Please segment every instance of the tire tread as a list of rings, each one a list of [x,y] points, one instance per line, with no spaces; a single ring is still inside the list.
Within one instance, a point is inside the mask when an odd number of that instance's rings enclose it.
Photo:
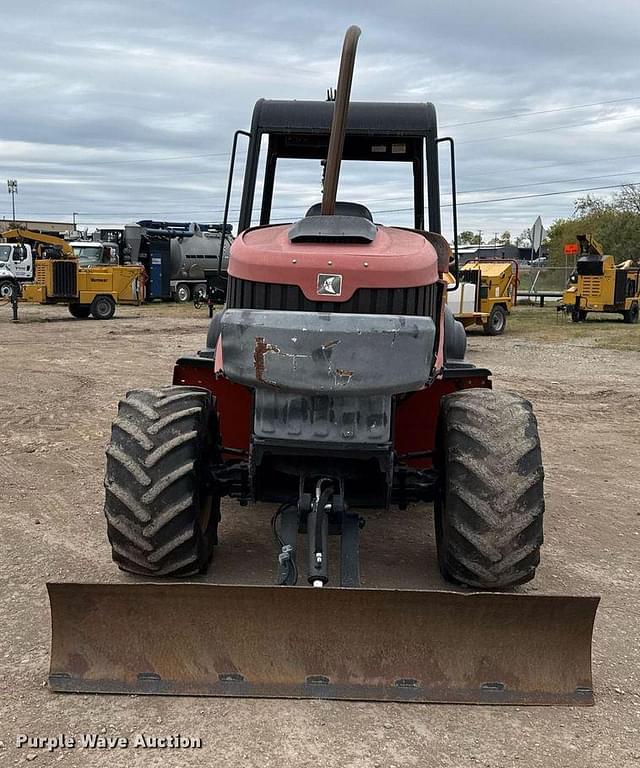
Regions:
[[[442,402],[439,438],[442,442],[439,460],[444,476],[437,503],[439,562],[444,576],[452,581],[484,589],[504,588],[527,582],[534,577],[543,540],[544,474],[536,419],[530,403],[515,393],[480,389],[472,389],[446,396]]]
[[[214,404],[209,391],[199,388],[170,386],[130,391],[120,404],[117,417],[113,423],[110,444],[107,450],[105,513],[113,558],[121,569],[138,574],[158,576],[183,576],[200,572],[206,568],[213,548],[219,516],[219,495],[211,490],[211,518],[206,531],[202,531],[198,519],[204,486],[203,462],[212,460],[204,454],[206,446],[210,445],[212,424],[215,430]]]

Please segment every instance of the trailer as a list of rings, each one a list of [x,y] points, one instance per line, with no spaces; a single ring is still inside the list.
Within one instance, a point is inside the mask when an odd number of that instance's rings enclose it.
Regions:
[[[222,262],[221,277],[217,291],[220,302],[224,300],[229,251],[233,239],[231,226],[212,223],[162,221],[149,219],[119,227],[104,228],[97,231],[96,236],[100,241],[115,244],[118,249],[120,263],[139,263],[144,267],[147,280],[147,301],[160,300],[174,300],[180,303],[188,303],[200,293],[206,295],[207,283],[205,271],[218,273],[218,261],[222,250]]]
[[[518,262],[508,259],[497,259],[491,260],[478,259],[464,263],[459,271],[457,287],[447,293],[447,301],[454,314],[455,318],[461,322],[465,328],[475,325],[482,325],[485,334],[494,336],[503,334],[507,323],[507,318],[517,301],[518,271]]]

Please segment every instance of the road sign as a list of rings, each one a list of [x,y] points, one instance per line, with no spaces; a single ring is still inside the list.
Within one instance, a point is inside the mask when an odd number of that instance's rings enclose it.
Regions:
[[[575,243],[571,243],[566,245],[565,245],[563,250],[565,255],[574,255],[578,254],[579,250],[578,245]]]
[[[540,249],[544,235],[544,229],[541,218],[542,217],[538,216],[532,228],[532,249],[536,254]]]

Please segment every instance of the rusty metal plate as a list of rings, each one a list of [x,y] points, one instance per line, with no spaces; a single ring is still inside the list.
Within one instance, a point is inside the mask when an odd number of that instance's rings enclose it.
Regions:
[[[386,395],[421,390],[431,374],[436,334],[435,322],[431,317],[378,314],[302,311],[283,311],[231,308],[224,311],[221,323],[221,337],[225,376],[235,382],[251,387],[273,388],[299,395],[318,395],[338,393],[344,396]],[[379,376],[382,368],[386,376]]]
[[[598,597],[587,597],[429,591],[216,585],[195,583],[173,584],[96,584],[48,583],[52,617],[52,642],[49,684],[54,691],[135,694],[318,698],[385,701],[557,705],[592,705],[591,638]]]

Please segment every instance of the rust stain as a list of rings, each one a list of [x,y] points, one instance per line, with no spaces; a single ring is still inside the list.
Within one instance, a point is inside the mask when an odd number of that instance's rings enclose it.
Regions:
[[[254,368],[257,380],[264,383],[264,379],[265,363],[264,356],[268,349],[268,345],[263,337],[256,337],[254,351]]]
[[[254,349],[254,367],[256,379],[262,383],[269,386],[276,387],[276,383],[265,378],[265,356],[267,352],[274,352],[280,354],[281,352],[280,348],[276,345],[268,343],[263,337],[256,337]]]
[[[337,368],[334,371],[334,377],[335,385],[345,386],[349,384],[355,372],[343,369]],[[329,369],[329,373],[331,373],[331,369]]]

